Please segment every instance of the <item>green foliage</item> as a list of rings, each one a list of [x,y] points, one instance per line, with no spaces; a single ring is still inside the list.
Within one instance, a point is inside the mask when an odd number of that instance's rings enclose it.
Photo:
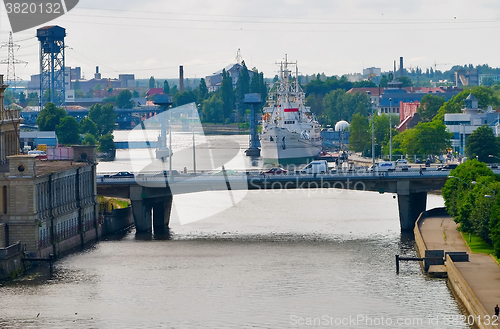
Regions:
[[[444,97],[437,96],[429,94],[427,94],[421,98],[420,105],[417,111],[423,121],[431,121],[438,112],[440,108],[444,105],[445,101],[446,101]]]
[[[139,98],[140,96],[139,92],[136,90],[134,90],[133,93],[133,98]]]
[[[236,84],[235,95],[235,99],[237,110],[238,110],[237,115],[238,121],[242,122],[245,116],[245,112],[249,105],[244,104],[244,96],[249,93],[250,89],[250,76],[248,70],[244,61],[242,63],[242,68],[239,74],[238,80]]]
[[[371,135],[369,131],[369,124],[367,118],[358,113],[354,113],[350,127],[349,149],[356,152],[362,152],[368,149],[371,143]]]
[[[399,77],[398,80],[402,83],[402,87],[411,87],[413,84],[410,78],[406,76],[401,76],[403,77]]]
[[[365,93],[358,92],[354,93],[346,93],[345,91],[338,89],[327,94],[323,100],[323,113],[320,119],[325,124],[335,125],[338,121],[342,120],[351,121],[353,114],[358,113],[363,116],[367,116],[371,109],[371,101],[368,95]]]
[[[91,133],[86,133],[84,136],[82,143],[82,145],[97,145],[97,140],[94,135],[90,134]]]
[[[60,124],[61,119],[66,117],[67,113],[65,109],[59,108],[53,103],[49,102],[45,106],[41,111],[37,119],[37,124],[40,131],[56,131],[56,126]]]
[[[191,91],[185,91],[182,93],[178,93],[173,96],[174,106],[181,106],[187,104],[192,103],[197,101],[197,96]]]
[[[203,102],[202,111],[202,120],[205,122],[223,122],[224,115],[223,110],[223,102],[218,94],[214,93],[208,99]]]
[[[115,112],[113,105],[109,104],[102,105],[100,104],[93,104],[90,108],[88,117],[97,125],[100,136],[105,135],[113,132],[117,115]]]
[[[57,125],[55,129],[60,144],[79,144],[80,142],[79,128],[78,123],[74,117],[68,116],[61,119],[59,124]]]
[[[28,96],[27,102],[28,100],[28,106],[36,106],[40,103],[39,102],[38,94],[35,92],[27,94],[29,95]]]
[[[149,89],[155,88],[156,83],[155,80],[154,76],[151,76],[149,80]]]
[[[97,138],[99,135],[98,127],[97,126],[89,117],[85,117],[84,119],[80,120],[79,125],[79,132],[82,134],[90,134]]]
[[[221,86],[219,90],[220,94],[223,104],[223,116],[225,119],[229,119],[234,109],[234,95],[233,90],[232,79],[230,75],[224,69],[222,73],[222,79]]]
[[[455,221],[460,224],[460,230],[464,232],[472,232],[482,237],[485,241],[489,242],[492,240],[490,234],[491,218],[493,203],[496,203],[496,199],[485,197],[485,195],[495,195],[500,189],[499,177],[495,174],[483,163],[475,159],[466,161],[451,172],[450,176],[455,178],[448,179],[442,191],[448,213],[453,216]]]
[[[444,121],[444,114],[449,113],[461,113],[461,111],[465,106],[464,100],[471,94],[475,96],[478,100],[478,104],[479,108],[485,109],[489,106],[497,107],[500,106],[500,98],[496,97],[492,89],[482,86],[481,86],[470,89],[466,89],[455,96],[448,101],[444,103],[433,120],[437,120]]]
[[[500,153],[500,143],[495,136],[491,127],[487,125],[485,125],[476,129],[466,140],[465,153],[468,158],[473,158],[478,157],[478,160],[484,162],[496,162],[495,158],[490,158],[489,155],[496,155]]]
[[[260,94],[263,101],[261,105],[255,107],[256,114],[257,113],[262,109],[264,105],[267,98],[268,93],[268,89],[266,84],[264,80],[264,75],[261,71],[260,73],[256,68],[252,68],[253,74],[253,75],[250,82],[250,87],[249,92],[251,93],[255,93]]]
[[[167,80],[164,80],[163,90],[163,94],[168,95],[170,92],[170,88]]]
[[[201,78],[199,86],[198,100],[197,104],[202,104],[205,99],[206,101],[208,94],[208,89],[204,78]]]
[[[132,99],[132,93],[129,89],[124,89],[117,95],[117,99],[116,101],[118,108],[123,109],[132,109],[134,105],[134,102],[130,99]]]
[[[114,143],[114,139],[113,134],[109,133],[104,135],[99,138],[99,144],[98,151],[114,155],[116,151],[116,148]]]

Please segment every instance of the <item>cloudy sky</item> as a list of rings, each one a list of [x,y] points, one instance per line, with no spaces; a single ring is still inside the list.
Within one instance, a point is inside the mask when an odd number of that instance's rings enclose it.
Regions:
[[[449,69],[454,64],[486,64],[500,68],[500,0],[293,0],[185,0],[181,1],[161,0],[80,0],[78,6],[70,12],[46,25],[59,25],[67,29],[67,66],[81,66],[86,78],[91,78],[98,64],[104,77],[116,77],[121,73],[134,73],[137,78],[177,78],[179,65],[183,65],[186,78],[201,78],[234,62],[238,48],[248,67],[256,67],[268,77],[273,77],[277,69],[275,63],[287,54],[290,60],[297,61],[302,75],[324,72],[327,76],[359,72],[365,67],[380,67],[384,70],[391,70],[393,61],[403,55],[406,67],[436,67],[441,70]],[[15,58],[28,61],[28,65],[17,65],[17,75],[24,79],[39,72],[39,53],[35,28],[14,34],[14,39],[21,47]],[[10,25],[2,4],[0,20],[0,42],[7,43]],[[0,59],[7,59],[7,48],[0,49]],[[6,64],[0,70],[6,73]]]

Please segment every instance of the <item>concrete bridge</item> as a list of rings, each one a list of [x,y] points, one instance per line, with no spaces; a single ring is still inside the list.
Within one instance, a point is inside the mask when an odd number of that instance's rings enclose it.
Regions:
[[[138,232],[154,231],[161,231],[168,228],[173,198],[175,194],[193,193],[203,191],[285,189],[306,189],[329,188],[370,191],[382,193],[397,193],[399,210],[401,230],[413,230],[414,224],[420,213],[426,210],[427,192],[441,189],[446,181],[450,171],[435,171],[425,171],[422,175],[417,171],[403,171],[379,173],[345,173],[313,175],[309,174],[283,175],[262,175],[258,173],[225,171],[212,174],[177,174],[167,178],[160,172],[143,173],[130,177],[113,177],[109,175],[97,175],[97,189],[99,195],[126,198],[131,200],[134,217],[135,225]]]

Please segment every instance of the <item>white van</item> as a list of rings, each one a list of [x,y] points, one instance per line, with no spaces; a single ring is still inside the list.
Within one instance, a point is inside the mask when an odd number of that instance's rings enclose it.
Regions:
[[[366,170],[370,172],[376,171],[377,172],[382,172],[393,171],[396,169],[396,165],[395,162],[391,161],[385,161],[383,162],[378,162],[373,166],[371,166]]]
[[[303,174],[320,174],[327,173],[328,171],[328,164],[326,160],[315,160],[310,163],[300,171]]]

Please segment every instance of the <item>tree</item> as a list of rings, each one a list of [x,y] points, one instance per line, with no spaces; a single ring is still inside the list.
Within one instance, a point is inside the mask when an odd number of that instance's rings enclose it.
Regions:
[[[371,138],[369,130],[369,124],[367,118],[358,113],[354,113],[350,127],[349,149],[356,152],[362,152],[368,149],[370,142]]]
[[[114,143],[114,139],[113,134],[109,133],[104,135],[99,138],[99,144],[98,151],[101,152],[106,153],[112,157],[114,157],[116,153],[116,147]]]
[[[341,89],[337,89],[327,94],[323,100],[323,113],[321,119],[326,124],[334,125],[341,120],[351,121],[353,114],[358,113],[366,117],[371,109],[371,101],[368,95],[365,93],[358,92],[354,93],[347,93]]]
[[[439,121],[434,121],[432,122],[420,122],[415,128],[406,130],[402,133],[393,138],[395,148],[401,149],[404,154],[422,155],[422,156],[443,154],[452,145],[450,140],[453,136],[453,134],[449,133],[445,125]]]
[[[86,117],[79,121],[79,132],[82,134],[90,134],[97,138],[99,135],[98,127],[97,126],[89,117]]]
[[[204,78],[201,78],[199,86],[198,100],[198,104],[202,104],[205,99],[207,99],[208,93],[208,89]]]
[[[224,119],[230,119],[232,113],[234,109],[234,94],[233,90],[232,79],[230,75],[223,68],[221,86],[219,91],[223,104],[223,113]]]
[[[466,140],[465,152],[466,156],[470,159],[477,157],[479,161],[484,162],[496,162],[495,158],[490,158],[489,155],[495,155],[500,153],[500,144],[495,136],[491,127],[487,125],[485,125],[476,129]]]
[[[104,106],[100,104],[93,104],[90,108],[88,117],[97,125],[100,136],[108,134],[113,132],[115,125],[117,116],[114,109],[113,105],[109,104],[105,104]]]
[[[494,91],[489,88],[483,86],[479,86],[471,89],[467,89],[461,92],[446,102],[444,104],[439,110],[437,115],[435,116],[433,120],[440,120],[444,122],[444,114],[449,113],[461,113],[461,111],[465,106],[464,100],[471,94],[475,96],[478,100],[478,104],[479,108],[484,109],[491,105],[491,106],[496,107],[500,106],[500,99],[495,95]]]
[[[132,109],[134,106],[134,102],[130,99],[132,99],[132,93],[129,89],[124,89],[118,94],[117,99],[117,104],[118,108],[123,109]]]
[[[197,96],[191,91],[185,91],[182,93],[177,93],[174,97],[174,102],[175,106],[180,106],[191,103],[196,102],[197,98]]]
[[[398,80],[402,83],[402,87],[411,87],[413,84],[410,78],[406,76],[401,76],[403,77],[399,77]]]
[[[80,144],[80,139],[78,123],[74,117],[68,116],[61,119],[59,124],[55,128],[58,139],[61,144]]]
[[[39,100],[38,95],[36,92],[31,92],[33,93],[29,93],[28,96],[27,103],[28,101],[28,106],[37,106],[39,104]]]
[[[262,104],[255,108],[256,112],[257,111],[261,110],[264,105],[267,98],[268,93],[267,86],[264,80],[264,76],[263,72],[259,72],[256,68],[252,68],[253,74],[250,83],[250,87],[249,92],[252,93],[256,93],[261,95],[261,99],[263,100]]]
[[[156,83],[155,80],[154,76],[151,76],[149,80],[149,89],[155,88]]]
[[[238,121],[241,122],[243,121],[246,110],[248,107],[248,105],[244,104],[244,96],[249,93],[250,89],[250,77],[249,72],[244,61],[242,63],[242,68],[239,74],[239,77],[236,86],[235,95]]]
[[[167,95],[171,92],[169,84],[167,80],[164,80],[163,87],[163,94]]]
[[[205,122],[222,122],[224,117],[223,101],[218,94],[214,93],[208,99],[203,102],[202,113],[202,120]]]
[[[97,145],[97,140],[94,135],[90,134],[91,133],[86,133],[84,136],[82,143],[82,145]]]
[[[62,108],[57,107],[54,103],[49,102],[45,105],[44,109],[41,110],[37,119],[37,124],[40,131],[55,131],[56,127],[60,122],[61,119],[67,116],[67,112]]]
[[[438,112],[441,107],[443,106],[446,101],[444,97],[437,96],[429,94],[427,94],[421,98],[420,106],[416,109],[423,121],[431,121]]]

